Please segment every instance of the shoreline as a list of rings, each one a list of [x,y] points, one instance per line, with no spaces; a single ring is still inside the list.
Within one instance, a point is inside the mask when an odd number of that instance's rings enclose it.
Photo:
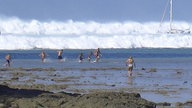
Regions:
[[[174,103],[164,102],[156,102],[148,100],[141,95],[140,93],[134,92],[115,91],[113,90],[96,90],[89,93],[85,93],[81,94],[73,92],[56,92],[56,93],[48,91],[42,90],[42,88],[37,87],[36,89],[32,88],[24,87],[19,86],[11,87],[3,85],[0,85],[0,97],[1,95],[0,103],[0,107],[3,108],[10,107],[21,108],[25,108],[30,106],[30,108],[41,107],[51,107],[60,108],[61,106],[67,108],[81,107],[88,108],[93,107],[91,108],[107,107],[105,108],[118,107],[122,107],[131,108],[135,107],[150,108],[159,108],[166,107],[170,108],[179,107],[187,107],[187,108],[192,106],[192,101],[190,100],[183,103],[181,102]],[[27,88],[28,89],[23,89],[23,88]],[[96,101],[97,103],[94,102]],[[88,104],[86,103],[89,102]],[[73,104],[76,103],[78,104]]]
[[[186,96],[191,94],[190,89],[186,88],[186,86],[191,86],[189,80],[188,82],[184,82],[180,79],[182,81],[171,83],[170,82],[177,80],[182,77],[183,73],[183,70],[178,70],[172,69],[168,70],[171,72],[161,75],[164,70],[152,69],[141,70],[139,69],[134,71],[134,77],[130,78],[127,77],[127,73],[122,69],[118,69],[119,72],[117,74],[117,69],[112,68],[106,69],[102,69],[96,68],[92,69],[72,69],[64,68],[59,70],[52,68],[16,68],[8,69],[0,68],[2,75],[0,79],[0,84],[12,88],[16,89],[39,90],[52,92],[56,94],[60,92],[79,94],[88,94],[98,92],[96,91],[103,92],[119,92],[134,93],[138,93],[144,98],[157,104],[164,104],[166,101],[170,105],[175,105],[179,106],[186,105],[190,105],[192,100]],[[175,76],[170,81],[168,78],[166,82],[159,82],[168,74]],[[182,82],[184,86],[179,85]],[[155,79],[158,82],[154,82]],[[172,99],[172,102],[169,100]]]

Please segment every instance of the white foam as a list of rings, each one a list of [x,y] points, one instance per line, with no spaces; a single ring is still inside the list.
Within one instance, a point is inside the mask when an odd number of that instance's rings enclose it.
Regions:
[[[104,48],[140,48],[144,47],[151,48],[192,48],[192,44],[191,42],[192,38],[192,34],[174,34],[158,33],[158,31],[165,32],[169,29],[169,23],[167,22],[162,25],[161,28],[159,27],[160,23],[158,22],[150,22],[142,23],[130,21],[124,22],[115,22],[101,23],[92,21],[86,22],[76,22],[71,20],[63,22],[49,21],[51,22],[41,22],[36,20],[26,21],[21,20],[16,18],[10,18],[6,19],[4,18],[0,18],[0,24],[1,22],[0,28],[1,32],[0,39],[0,50],[8,49],[6,50],[19,49],[27,49],[40,48],[59,49],[63,48],[72,49],[81,49]],[[176,22],[173,26],[179,29],[184,29],[189,28],[191,24],[186,22]]]

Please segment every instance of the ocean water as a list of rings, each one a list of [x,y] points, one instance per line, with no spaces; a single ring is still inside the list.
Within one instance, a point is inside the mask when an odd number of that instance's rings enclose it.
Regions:
[[[0,59],[1,67],[4,68],[5,58],[5,54],[10,54],[12,57],[11,67],[14,68],[50,68],[58,69],[67,68],[95,68],[93,67],[100,68],[117,68],[124,69],[126,68],[125,63],[125,62],[129,56],[133,56],[137,65],[137,69],[147,68],[148,69],[154,68],[162,70],[169,69],[179,69],[190,70],[192,69],[191,64],[192,66],[192,52],[190,48],[188,49],[184,48],[176,49],[157,49],[151,48],[153,49],[143,48],[139,48],[135,49],[101,49],[102,55],[101,59],[100,59],[99,63],[91,63],[87,60],[88,54],[92,51],[93,53],[95,49],[80,50],[78,49],[74,50],[72,49],[64,50],[63,56],[64,60],[60,63],[57,58],[57,50],[45,50],[47,57],[44,64],[43,62],[42,64],[40,56],[41,51],[40,49],[32,50],[1,50],[0,53]],[[80,53],[84,53],[84,59],[83,63],[78,63],[79,59],[78,57]],[[92,56],[91,62],[95,60],[95,56]]]
[[[171,49],[167,48],[162,49],[160,48],[155,49],[153,48],[138,48],[134,49],[101,49],[102,55],[99,63],[95,63],[99,66],[109,68],[113,67],[124,68],[125,66],[125,62],[129,56],[133,56],[134,57],[137,64],[137,68],[149,68],[170,69],[191,69],[192,51],[192,49],[188,48]],[[90,52],[94,52],[95,49],[64,49],[63,58],[64,58],[62,63],[58,62],[57,57],[57,50],[44,49],[47,55],[45,62],[45,64],[41,63],[40,55],[41,51],[40,49],[36,49],[32,50],[1,50],[0,53],[0,58],[1,64],[3,64],[5,60],[5,55],[9,53],[12,57],[12,67],[16,68],[21,67],[28,67],[30,68],[35,67],[37,68],[52,67],[57,69],[63,67],[69,67],[73,68],[78,67],[86,67],[94,65],[95,64],[90,64],[87,59],[88,55]],[[80,53],[84,53],[84,59],[83,63],[79,64],[78,59],[79,61],[78,57]],[[92,60],[91,61],[95,60],[95,56],[91,56]]]

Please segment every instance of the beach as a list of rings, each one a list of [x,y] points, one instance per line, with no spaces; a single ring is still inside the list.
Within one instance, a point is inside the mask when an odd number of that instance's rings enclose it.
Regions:
[[[101,51],[103,56],[98,63],[89,62],[85,60],[79,64],[78,60],[74,56],[79,54],[79,52],[87,53],[91,50],[64,50],[64,59],[61,63],[57,59],[53,59],[56,51],[47,51],[49,55],[45,63],[42,63],[40,57],[36,56],[40,53],[40,50],[27,51],[31,53],[26,53],[26,51],[10,51],[14,58],[9,69],[3,66],[0,68],[1,78],[0,76],[1,93],[2,98],[1,102],[3,106],[10,106],[12,101],[16,106],[22,107],[19,104],[27,103],[33,106],[39,105],[38,102],[45,107],[52,107],[47,104],[56,100],[49,97],[57,97],[56,99],[60,100],[60,103],[51,103],[56,106],[60,105],[70,105],[74,105],[72,101],[68,102],[70,100],[81,101],[82,104],[75,104],[76,108],[78,105],[89,108],[91,104],[93,108],[102,107],[107,104],[109,108],[113,106],[120,107],[130,108],[134,107],[129,106],[130,100],[137,100],[141,102],[148,101],[144,104],[138,104],[134,103],[134,105],[140,105],[144,108],[149,108],[144,105],[150,105],[150,108],[165,106],[170,107],[181,106],[187,108],[191,107],[192,94],[191,89],[192,84],[191,79],[192,75],[191,72],[192,68],[190,67],[192,58],[188,54],[189,49],[184,49],[180,52],[181,49],[162,49],[158,53],[157,49],[119,49],[115,50],[103,49]],[[134,68],[132,77],[128,77],[127,68],[125,64],[128,55],[134,55],[136,66]],[[85,96],[89,100],[88,102],[84,100]],[[132,99],[126,99],[131,95]],[[87,107],[85,103],[90,103]],[[4,63],[2,59],[0,64]],[[22,90],[25,96],[22,96],[22,91]],[[105,100],[106,103],[101,103]],[[25,57],[29,55],[29,58]],[[64,99],[67,99],[67,103]],[[11,91],[7,93],[6,91]]]
[[[55,69],[51,68],[47,69],[40,68],[26,69],[22,68],[10,69],[3,69],[2,67],[1,72],[2,76],[1,77],[1,95],[4,100],[3,104],[8,105],[13,105],[20,106],[17,108],[25,108],[28,104],[32,108],[39,105],[38,102],[45,107],[58,107],[60,105],[66,108],[68,104],[68,108],[76,107],[80,107],[89,108],[91,107],[95,108],[104,107],[104,106],[109,108],[114,107],[119,107],[122,105],[123,108],[133,108],[134,105],[140,105],[141,108],[155,108],[154,106],[191,106],[191,90],[185,86],[191,86],[186,78],[186,82],[182,82],[183,86],[178,85],[180,84],[167,84],[164,82],[172,81],[176,81],[183,74],[181,70],[173,70],[176,71],[170,74],[175,77],[170,80],[160,82],[162,76],[154,75],[160,72],[155,69],[145,70],[141,70],[142,72],[135,72],[132,78],[127,77],[126,70],[117,68],[101,69],[97,68],[85,69],[74,69],[64,68],[59,72]],[[133,105],[130,105],[130,100],[126,97],[126,96],[131,95],[131,101],[136,101],[139,94],[139,101],[143,104],[139,104],[139,102],[133,103]],[[77,101],[77,98],[79,104],[74,104],[73,101]],[[116,70],[122,71],[121,73],[117,73]],[[14,104],[8,103],[13,101]],[[97,104],[93,104],[96,100]],[[2,77],[7,76],[7,79]],[[79,96],[84,99],[79,99]],[[39,93],[35,91],[37,91],[42,91]],[[85,96],[87,101],[84,100]],[[59,102],[55,101],[59,99]],[[54,102],[51,105],[50,102]],[[152,107],[146,107],[147,105]],[[143,101],[147,103],[142,103]],[[109,104],[109,106],[107,105],[104,104]],[[156,79],[157,81],[153,81]],[[85,103],[89,102],[89,104]]]

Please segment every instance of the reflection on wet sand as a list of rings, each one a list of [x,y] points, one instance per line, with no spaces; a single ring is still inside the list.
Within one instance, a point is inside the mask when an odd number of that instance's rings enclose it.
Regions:
[[[133,77],[131,76],[129,77],[128,78],[128,83],[129,85],[133,85]]]

